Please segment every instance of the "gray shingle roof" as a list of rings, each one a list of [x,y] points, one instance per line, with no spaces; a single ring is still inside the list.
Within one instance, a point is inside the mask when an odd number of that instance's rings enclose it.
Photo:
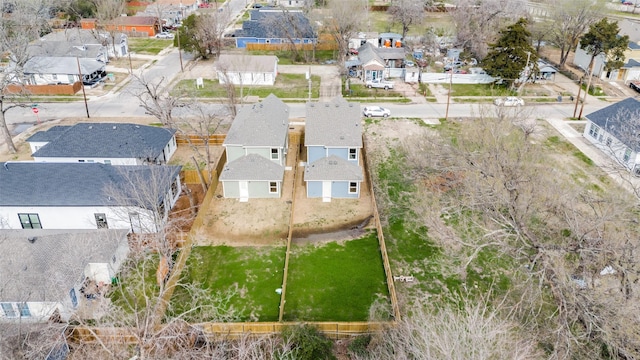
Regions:
[[[640,102],[634,98],[628,98],[621,101],[584,116],[589,120],[610,133],[627,146],[636,152],[640,152],[640,140],[637,135],[640,134]]]
[[[62,31],[55,31],[43,36],[40,41],[47,42],[58,42],[63,41],[73,45],[99,44],[104,45],[112,44],[112,36],[107,32],[99,32],[95,30],[89,30],[77,28],[72,28],[70,29],[66,29]],[[114,37],[117,44],[128,38],[124,33],[115,32]]]
[[[242,107],[238,112],[230,128],[223,144],[224,145],[256,146],[271,147],[284,146],[288,132],[289,122],[289,107],[273,94],[271,94],[260,103],[249,106]]]
[[[349,147],[362,147],[362,136],[361,115],[359,103],[350,103],[340,97],[332,99],[330,102],[320,103],[307,103],[306,108],[305,137],[305,142],[306,146]]]
[[[24,74],[65,74],[78,75],[78,61],[76,57],[58,57],[36,56],[29,59],[24,66]],[[97,71],[103,70],[105,68],[105,64],[97,60],[85,58],[80,58],[79,61],[81,70],[83,75],[91,74]]]
[[[375,51],[375,47],[371,44],[367,42],[357,49],[358,51],[358,58],[362,64],[366,64],[371,61],[375,61],[384,66],[385,63],[383,58]]]
[[[115,166],[96,163],[51,163],[29,162],[8,162],[0,164],[0,206],[112,206],[125,205],[132,200],[110,198],[105,191],[108,187],[123,188],[123,197],[127,197],[125,192],[133,191],[142,184],[132,184],[130,179],[147,179],[159,182],[161,186],[168,190],[173,180],[179,174],[181,167],[177,166]]]
[[[29,142],[49,142],[54,140],[61,136],[65,132],[73,126],[66,126],[58,125],[54,126],[47,130],[37,132],[31,136],[25,141]]]
[[[42,41],[32,44],[28,48],[28,52],[30,56],[47,57],[75,57],[95,59],[100,55],[107,55],[103,53],[103,46],[98,44],[94,45],[76,46],[63,41]]]
[[[363,181],[363,174],[362,170],[358,165],[333,155],[320,159],[306,166],[304,176],[304,181],[326,181],[330,180],[339,181]]]
[[[251,16],[250,20],[244,21],[242,25],[242,29],[236,31],[235,37],[275,38],[289,38],[288,33],[292,34],[292,37],[301,39],[306,38],[315,38],[314,32],[309,21],[302,12],[287,11],[285,12],[278,10],[252,10],[250,14]],[[274,24],[279,24],[279,26],[274,26]]]
[[[109,263],[117,248],[125,243],[128,230],[94,230],[72,231],[66,230],[58,231],[37,229],[39,230],[0,230],[0,252],[3,256],[0,262],[0,301],[16,302],[21,301],[49,301],[56,302],[68,299],[70,289],[78,282],[82,280],[84,270],[88,263]],[[35,242],[31,243],[26,239],[30,237],[36,237]]]
[[[244,180],[248,181],[252,180],[267,181],[283,181],[285,168],[257,154],[250,154],[239,158],[225,165],[219,179],[222,181],[237,181]]]
[[[175,133],[175,130],[143,125],[120,123],[80,123],[71,127],[57,138],[34,153],[33,157],[78,157],[141,158],[150,158],[154,159],[160,155]],[[28,141],[34,141],[30,137]]]

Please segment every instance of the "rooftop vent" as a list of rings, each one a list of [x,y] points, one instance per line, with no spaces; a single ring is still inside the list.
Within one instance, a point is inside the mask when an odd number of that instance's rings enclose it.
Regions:
[[[117,127],[114,125],[112,128],[115,130]]]
[[[28,239],[27,239],[29,243],[34,244],[37,239],[37,237],[33,236],[35,237],[28,237]]]
[[[329,103],[325,103],[325,107],[329,107],[331,105]]]
[[[88,129],[92,129],[93,127],[91,124],[88,128]]]

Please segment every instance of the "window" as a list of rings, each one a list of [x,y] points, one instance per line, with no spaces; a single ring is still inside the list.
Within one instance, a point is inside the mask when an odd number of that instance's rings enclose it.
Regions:
[[[78,160],[79,163],[83,163],[86,161],[84,160]]]
[[[278,186],[277,182],[269,182],[269,193],[278,193]]]
[[[20,312],[20,316],[23,317],[29,317],[31,316],[28,304],[23,302],[18,304],[18,308]]]
[[[629,161],[631,154],[631,149],[627,148],[624,154],[623,160],[625,163]]]
[[[108,225],[106,217],[106,214],[102,213],[95,213],[94,216],[95,216],[96,224],[98,229],[108,229]]]
[[[135,27],[133,27],[131,31],[134,32],[136,32],[137,31]]]
[[[172,183],[171,188],[171,193],[173,197],[176,197],[178,194],[178,181],[177,179]]]
[[[52,79],[54,80],[58,80],[58,78],[57,74],[52,74]]]
[[[111,165],[111,160],[104,160],[104,164],[109,165]]]
[[[349,194],[357,194],[358,192],[358,183],[356,182],[349,182]]]
[[[271,159],[274,160],[278,160],[279,158],[279,153],[278,148],[271,148]]]
[[[2,303],[0,304],[4,313],[6,317],[12,318],[17,317],[17,314],[14,309],[12,304],[10,303]]]
[[[357,160],[357,149],[355,148],[349,148],[348,151],[348,159],[351,160]]]
[[[612,141],[611,137],[608,136],[606,139],[606,146],[610,147],[612,143]]]
[[[117,260],[116,255],[113,255],[112,258],[112,264],[115,264]]]
[[[21,224],[23,229],[41,229],[42,227],[39,218],[38,214],[18,214]]]
[[[599,138],[598,137],[599,127],[596,125],[592,123],[590,125],[589,131],[589,135],[595,139]]]

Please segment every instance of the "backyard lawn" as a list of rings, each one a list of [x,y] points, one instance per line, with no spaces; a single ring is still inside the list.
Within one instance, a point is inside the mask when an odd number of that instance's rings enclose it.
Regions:
[[[388,302],[388,294],[380,251],[375,233],[372,233],[363,238],[339,243],[333,242],[321,245],[304,245],[292,246],[292,251],[289,268],[284,319],[289,321],[368,321],[369,310],[373,302],[380,296]]]
[[[236,96],[257,96],[261,98],[265,98],[272,93],[280,98],[299,98],[306,99],[308,96],[309,86],[304,74],[289,74],[279,73],[274,86],[245,86],[241,89],[240,85],[235,87]],[[219,84],[218,80],[214,80],[204,79],[204,86],[200,88],[196,88],[194,79],[186,79],[179,82],[172,91],[173,95],[191,96],[199,98],[216,98],[227,97],[227,93],[223,86]],[[312,98],[319,98],[320,77],[312,74]]]
[[[129,50],[134,53],[141,54],[152,55],[156,55],[165,48],[173,45],[173,42],[165,39],[145,38],[129,38]]]
[[[204,246],[193,248],[182,275],[182,282],[188,284],[195,284],[213,292],[237,291],[226,304],[238,313],[240,321],[278,321],[280,297],[275,290],[281,287],[285,251],[283,247],[254,247]],[[174,294],[172,302],[179,314],[181,304],[189,304],[185,297],[189,296],[187,292],[179,288]]]

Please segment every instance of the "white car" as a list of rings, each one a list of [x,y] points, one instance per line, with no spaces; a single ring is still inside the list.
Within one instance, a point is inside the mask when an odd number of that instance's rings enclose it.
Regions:
[[[390,111],[389,109],[378,106],[365,106],[363,110],[363,115],[366,117],[386,117],[390,116]]]
[[[366,87],[371,88],[382,88],[386,90],[395,88],[394,87],[394,83],[389,81],[386,81],[382,79],[378,78],[378,79],[371,80],[367,80],[365,83]]]
[[[511,96],[509,97],[503,98],[499,98],[494,100],[494,104],[497,106],[524,106],[525,104],[523,99],[517,97],[513,97]]]
[[[159,39],[173,39],[175,35],[169,32],[162,32],[155,35],[155,37]]]

